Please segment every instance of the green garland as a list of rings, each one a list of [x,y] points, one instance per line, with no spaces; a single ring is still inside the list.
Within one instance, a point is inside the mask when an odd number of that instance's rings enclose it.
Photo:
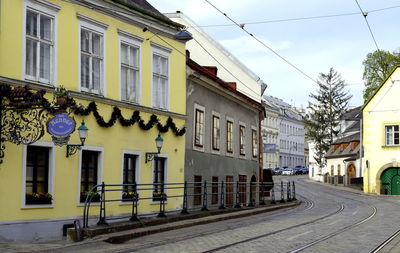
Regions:
[[[142,130],[148,130],[152,128],[156,125],[159,132],[164,133],[170,129],[174,132],[176,136],[183,136],[186,131],[185,127],[178,129],[173,121],[171,117],[168,118],[166,124],[162,125],[155,114],[150,115],[150,120],[146,123],[141,117],[139,111],[134,111],[132,115],[129,119],[125,119],[121,113],[121,111],[118,107],[114,107],[110,118],[107,123],[99,113],[95,102],[90,102],[86,108],[82,106],[74,106],[72,109],[76,115],[87,116],[92,112],[95,117],[97,122],[101,127],[105,127],[107,128],[113,126],[118,119],[120,124],[126,127],[134,125],[137,122]]]

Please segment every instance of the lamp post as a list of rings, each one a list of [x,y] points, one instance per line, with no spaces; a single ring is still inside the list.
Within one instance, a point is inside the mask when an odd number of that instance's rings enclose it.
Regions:
[[[153,157],[157,157],[158,153],[159,155],[163,144],[163,138],[162,138],[159,133],[157,138],[156,136],[155,143],[156,141],[156,147],[158,151],[159,152],[146,152],[145,161],[145,163],[152,161],[155,158]]]
[[[66,157],[68,157],[73,155],[78,151],[76,150],[80,150],[83,145],[84,147],[84,143],[87,137],[88,132],[88,128],[85,126],[85,122],[82,120],[81,126],[78,129],[79,135],[81,142],[81,144],[75,144],[67,145],[67,150]]]

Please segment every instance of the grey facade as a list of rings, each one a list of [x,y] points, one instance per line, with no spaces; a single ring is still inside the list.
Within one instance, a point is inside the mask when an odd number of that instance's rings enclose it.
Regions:
[[[205,68],[188,59],[187,78],[187,122],[186,143],[185,166],[185,180],[188,182],[195,182],[195,177],[203,182],[206,180],[209,184],[218,177],[219,182],[227,180],[227,176],[232,177],[235,184],[239,179],[239,175],[246,179],[246,183],[259,180],[259,171],[260,167],[259,160],[259,147],[260,143],[259,118],[262,111],[261,104],[247,97],[236,90],[232,83],[227,83],[216,77],[216,69]],[[196,109],[204,111],[204,139],[201,147],[196,144],[195,132],[196,118],[195,120]],[[213,116],[219,117],[219,150],[213,148]],[[227,146],[227,121],[233,122],[233,128],[232,153],[228,152]],[[240,154],[239,132],[240,126],[244,127],[244,154]],[[256,144],[253,141],[254,132],[256,135]],[[189,200],[189,205],[193,206],[193,201]]]

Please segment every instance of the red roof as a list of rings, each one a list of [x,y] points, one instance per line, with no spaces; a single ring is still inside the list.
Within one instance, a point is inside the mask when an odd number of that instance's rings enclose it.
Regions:
[[[217,76],[217,67],[213,66],[202,66],[197,63],[188,57],[186,63],[189,67],[214,81],[224,88],[237,95],[245,99],[255,105],[258,106],[263,109],[263,107],[261,103],[253,99],[241,92],[236,89],[236,83],[234,82],[226,82],[221,79]]]

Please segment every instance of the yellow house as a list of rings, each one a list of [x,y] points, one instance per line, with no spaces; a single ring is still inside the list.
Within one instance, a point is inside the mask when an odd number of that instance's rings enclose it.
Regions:
[[[400,67],[396,67],[362,108],[363,114],[363,138],[364,158],[363,162],[364,172],[364,192],[371,193],[391,195],[400,195],[400,152],[399,131],[400,121],[400,107],[398,104],[398,94],[400,94]]]
[[[164,192],[169,196],[181,194],[180,190],[167,190],[162,188],[163,183],[184,182],[184,173],[186,92],[185,75],[185,41],[176,36],[183,27],[165,17],[145,1],[121,0],[1,0],[0,5],[0,81],[1,109],[0,154],[2,162],[0,168],[0,241],[41,241],[61,238],[64,226],[72,224],[73,220],[82,218],[84,202],[92,187],[97,184],[123,184],[131,183],[157,185],[153,191],[142,191],[139,196],[148,198],[139,202],[138,213],[154,213],[159,211],[159,201],[154,201],[154,194]],[[54,137],[55,129],[49,126],[64,121],[77,129],[83,120],[88,129],[86,141],[81,142],[77,130],[61,138]],[[120,201],[107,204],[107,215],[117,217],[131,212],[132,204]],[[160,154],[147,161],[147,152],[157,152],[155,138],[160,134],[164,141]],[[166,210],[178,210],[182,204],[182,198],[167,198]],[[53,100],[54,96],[63,97],[66,88],[71,99],[61,109]],[[47,91],[44,97],[55,110],[51,111],[48,105],[26,102],[41,98],[41,90]],[[107,192],[108,198],[120,199],[123,191]],[[99,213],[99,204],[93,203],[90,215]],[[80,149],[72,145],[67,149],[66,144],[83,145]],[[58,140],[65,145],[56,145]]]

